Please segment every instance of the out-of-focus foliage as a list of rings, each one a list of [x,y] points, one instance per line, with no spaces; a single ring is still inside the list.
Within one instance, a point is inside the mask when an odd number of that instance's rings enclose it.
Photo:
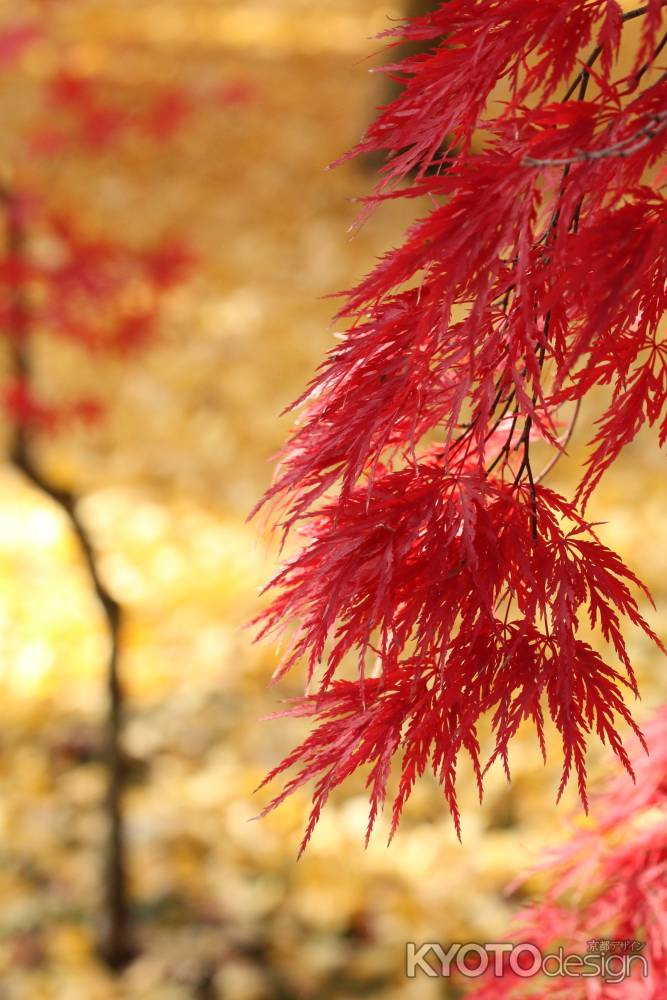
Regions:
[[[665,707],[645,727],[645,736],[650,752],[647,756],[638,744],[633,761],[634,788],[626,774],[609,783],[597,802],[597,824],[591,829],[579,830],[564,845],[548,854],[541,866],[551,872],[552,884],[544,897],[517,913],[512,933],[538,947],[542,955],[548,955],[556,942],[566,942],[569,950],[580,955],[598,951],[597,963],[607,962],[608,969],[625,962],[626,977],[614,977],[606,970],[582,984],[578,978],[566,975],[555,979],[537,975],[528,982],[508,964],[496,976],[482,976],[469,995],[479,1000],[538,1000],[546,994],[566,1000],[582,1000],[583,996],[597,1000],[653,1000],[664,995],[667,982],[665,966],[665,898],[667,891],[665,843],[667,744]],[[635,959],[618,957],[622,948],[629,957],[635,948]]]
[[[330,291],[350,285],[401,232],[415,207],[387,206],[350,241],[347,231],[371,180],[352,164],[327,174],[322,168],[357,140],[378,98],[379,84],[367,71],[379,44],[366,41],[398,8],[378,0],[241,0],[150,0],[52,0],[39,4],[6,0],[0,7],[4,26],[41,18],[49,30],[17,58],[0,56],[1,160],[10,163],[33,118],[40,81],[61,63],[102,82],[129,111],[142,106],[148,88],[158,85],[188,92],[198,111],[167,145],[128,136],[115,150],[88,156],[63,149],[30,162],[55,204],[74,210],[90,229],[144,247],[167,232],[182,234],[201,260],[196,276],[168,297],[158,340],[133,366],[87,357],[64,344],[43,344],[39,357],[39,379],[103,401],[107,415],[95,428],[72,428],[40,442],[40,458],[53,477],[85,494],[81,509],[100,549],[105,581],[130,612],[122,664],[131,707],[125,739],[133,767],[128,809],[133,902],[142,953],[119,980],[113,980],[93,953],[103,832],[101,808],[102,622],[64,519],[10,471],[2,472],[0,502],[0,692],[3,704],[0,762],[0,998],[60,1000],[334,997],[339,1000],[365,993],[387,998],[443,996],[442,983],[402,978],[405,940],[496,940],[518,899],[504,899],[501,888],[554,833],[568,806],[553,807],[558,766],[545,770],[530,738],[514,750],[512,789],[494,772],[481,811],[472,782],[462,787],[464,846],[456,844],[439,791],[426,784],[418,790],[389,851],[380,832],[366,853],[361,849],[366,807],[361,781],[332,803],[303,861],[294,863],[307,806],[305,793],[262,822],[249,822],[269,798],[252,790],[304,728],[259,721],[297,688],[297,677],[271,690],[272,650],[253,648],[242,625],[257,607],[257,587],[267,574],[266,544],[243,519],[269,480],[271,454],[286,435],[277,413],[294,397],[332,339]],[[667,526],[661,460],[639,440],[599,490],[594,517],[614,524],[604,536],[647,581],[660,605],[650,619],[660,632],[667,565]],[[631,651],[645,698],[639,716],[664,699],[663,669],[648,644],[635,636]],[[553,479],[555,488],[576,474],[584,431]]]

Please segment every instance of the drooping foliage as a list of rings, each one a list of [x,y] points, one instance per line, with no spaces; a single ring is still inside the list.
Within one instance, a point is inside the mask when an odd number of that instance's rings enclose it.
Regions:
[[[667,715],[663,709],[645,728],[650,757],[638,750],[633,760],[636,782],[634,787],[623,774],[613,781],[594,805],[595,826],[577,831],[563,847],[551,853],[539,867],[550,874],[552,885],[544,898],[520,911],[511,930],[516,940],[530,941],[545,955],[555,953],[559,943],[566,942],[568,953],[617,956],[602,976],[578,977],[524,977],[506,966],[500,975],[488,974],[469,993],[477,1000],[536,1000],[549,995],[569,1000],[660,1000],[667,991],[667,848]],[[615,983],[625,955],[641,955],[647,963],[629,962],[629,978]]]
[[[663,165],[667,139],[667,77],[660,57],[667,40],[662,0],[632,8],[612,0],[447,0],[430,15],[388,33],[392,41],[423,40],[426,49],[387,69],[404,83],[400,97],[382,110],[355,153],[386,152],[387,160],[366,210],[388,198],[416,198],[424,215],[347,296],[338,318],[348,327],[299,401],[299,420],[266,498],[284,532],[301,535],[301,548],[273,579],[273,601],[259,619],[261,636],[287,632],[288,649],[278,675],[305,656],[310,692],[287,711],[314,719],[313,732],[269,777],[298,768],[270,809],[303,782],[315,781],[314,804],[304,846],[330,791],[361,765],[369,766],[370,830],[385,797],[393,759],[400,759],[392,832],[417,777],[430,767],[441,782],[457,828],[456,769],[462,751],[471,757],[481,796],[485,769],[499,757],[509,774],[508,747],[522,720],[532,720],[543,746],[545,712],[560,733],[564,755],[561,789],[573,771],[586,806],[585,746],[596,733],[631,771],[618,722],[634,727],[623,693],[637,691],[623,636],[624,618],[656,639],[639,611],[640,582],[598,538],[585,513],[588,500],[603,473],[644,423],[657,426],[661,445],[667,437],[667,345],[663,323],[667,299],[667,227]],[[582,399],[596,386],[607,387],[609,403],[597,421],[589,460],[575,497],[565,499],[542,482],[568,444]],[[478,733],[481,718],[490,718],[494,735],[490,759],[482,758]],[[606,657],[580,636],[584,619],[609,643]],[[636,33],[631,67],[618,61],[625,31]],[[357,679],[341,679],[340,669],[356,663]]]

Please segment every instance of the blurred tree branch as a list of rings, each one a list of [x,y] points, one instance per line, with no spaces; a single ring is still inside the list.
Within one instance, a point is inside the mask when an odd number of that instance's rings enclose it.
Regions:
[[[78,499],[75,493],[56,486],[40,470],[31,453],[29,427],[17,418],[12,424],[9,459],[34,487],[47,496],[64,512],[75,536],[95,593],[104,614],[109,642],[106,677],[107,687],[107,706],[105,758],[107,769],[106,806],[108,825],[104,878],[104,913],[100,949],[109,965],[115,969],[122,968],[134,955],[129,920],[123,794],[125,779],[121,739],[124,709],[124,701],[119,669],[120,639],[123,621],[122,608],[106,587],[99,569],[96,552],[89,532],[77,509]],[[13,286],[8,316],[8,335],[13,373],[22,383],[29,384],[32,372],[28,340],[30,329],[30,310],[20,273]],[[11,262],[20,263],[26,257],[26,235],[12,190],[0,185],[0,201],[5,215],[7,256]]]

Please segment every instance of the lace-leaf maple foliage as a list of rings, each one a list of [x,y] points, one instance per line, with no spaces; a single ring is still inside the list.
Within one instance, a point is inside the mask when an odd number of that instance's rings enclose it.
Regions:
[[[633,756],[636,784],[630,786],[626,774],[615,778],[594,805],[596,821],[592,828],[575,830],[568,842],[545,857],[536,869],[548,873],[551,885],[543,899],[519,910],[510,929],[514,939],[532,943],[544,955],[557,953],[558,944],[566,941],[568,953],[598,955],[598,962],[609,962],[598,976],[528,976],[505,960],[498,975],[494,968],[477,980],[465,994],[476,1000],[540,1000],[546,996],[572,1000],[657,1000],[667,991],[667,852],[664,847],[667,833],[667,713],[663,708],[645,728],[650,754],[648,758],[638,749]]]
[[[456,772],[461,753],[470,756],[482,796],[484,772],[499,757],[509,775],[508,746],[523,721],[532,719],[545,754],[545,713],[559,731],[564,755],[560,792],[573,773],[586,807],[586,747],[597,734],[631,772],[619,723],[637,730],[624,698],[638,692],[623,637],[624,620],[659,642],[638,609],[643,586],[618,556],[602,544],[586,517],[586,503],[602,475],[643,423],[658,425],[661,444],[667,436],[667,348],[661,324],[667,303],[666,210],[661,169],[667,144],[667,78],[658,61],[665,41],[662,0],[629,10],[613,0],[447,0],[432,14],[389,32],[392,41],[423,40],[426,50],[388,68],[404,85],[400,96],[382,111],[354,153],[388,153],[368,209],[390,197],[429,199],[430,210],[347,296],[339,317],[349,326],[300,400],[298,424],[283,453],[274,483],[264,498],[284,531],[301,535],[301,547],[268,584],[274,599],[258,619],[261,637],[286,634],[288,648],[277,675],[306,658],[310,692],[289,706],[286,713],[314,719],[312,733],[266,779],[297,769],[268,810],[305,783],[314,782],[314,801],[303,848],[331,791],[362,765],[367,768],[371,803],[368,835],[384,802],[393,761],[400,761],[391,832],[417,779],[429,766],[441,783],[458,831]],[[575,497],[560,497],[541,481],[565,450],[581,400],[596,386],[608,386],[610,403],[597,422],[591,454]],[[632,71],[621,70],[617,55],[624,29],[641,22]],[[580,637],[583,618],[607,641],[606,658]],[[478,723],[489,716],[495,738],[489,759],[482,758]],[[534,468],[537,440],[553,454],[545,469]],[[340,678],[340,667],[357,659],[357,679]],[[503,103],[490,98],[500,84],[509,95]]]

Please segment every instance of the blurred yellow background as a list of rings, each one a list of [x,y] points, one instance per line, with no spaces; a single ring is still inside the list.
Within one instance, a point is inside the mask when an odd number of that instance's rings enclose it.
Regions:
[[[150,87],[183,87],[200,96],[196,113],[169,146],[128,139],[102,154],[67,153],[27,165],[55,205],[74,211],[89,229],[142,247],[169,231],[183,235],[201,261],[191,280],[168,296],[158,342],[129,362],[92,357],[54,340],[37,344],[37,378],[47,392],[95,392],[108,409],[100,425],[41,438],[38,458],[51,477],[82,495],[81,511],[99,549],[105,583],[130,615],[123,639],[122,672],[129,703],[125,743],[131,766],[127,803],[132,909],[141,954],[120,977],[113,977],[95,955],[104,823],[100,730],[104,709],[104,625],[67,523],[57,508],[6,466],[0,476],[0,1000],[102,1000],[119,997],[158,1000],[447,997],[442,981],[403,979],[405,941],[501,940],[521,893],[505,898],[501,890],[543,846],[559,840],[577,809],[573,791],[557,809],[558,754],[545,769],[529,732],[514,751],[512,787],[494,770],[482,809],[463,771],[464,843],[457,844],[440,793],[428,779],[418,788],[391,847],[381,824],[367,852],[363,848],[366,808],[361,778],[332,800],[303,860],[294,861],[309,803],[299,794],[265,820],[250,822],[271,794],[252,790],[304,730],[298,722],[260,721],[302,684],[296,673],[277,689],[269,684],[276,650],[254,647],[244,625],[257,608],[257,588],[270,576],[276,552],[246,515],[272,476],[270,459],[290,427],[278,414],[301,390],[332,340],[335,303],[322,296],[348,286],[399,238],[416,205],[387,205],[351,239],[356,197],[368,192],[373,179],[356,163],[326,173],[324,167],[356,142],[382,96],[372,36],[400,13],[400,4],[372,0],[59,0],[41,4],[4,0],[2,23],[39,14],[46,36],[0,76],[1,160],[11,165],[35,110],[41,84],[56,65],[98,80],[131,108]],[[667,557],[667,491],[657,444],[651,438],[633,445],[601,487],[593,514],[610,523],[601,533],[651,585],[659,607],[647,617],[664,637]],[[664,665],[640,636],[630,642],[645,696],[636,713],[643,719],[665,698]],[[587,437],[585,420],[551,484],[570,491]],[[592,773],[602,773],[610,761],[596,747]],[[216,91],[238,99],[213,101]]]

